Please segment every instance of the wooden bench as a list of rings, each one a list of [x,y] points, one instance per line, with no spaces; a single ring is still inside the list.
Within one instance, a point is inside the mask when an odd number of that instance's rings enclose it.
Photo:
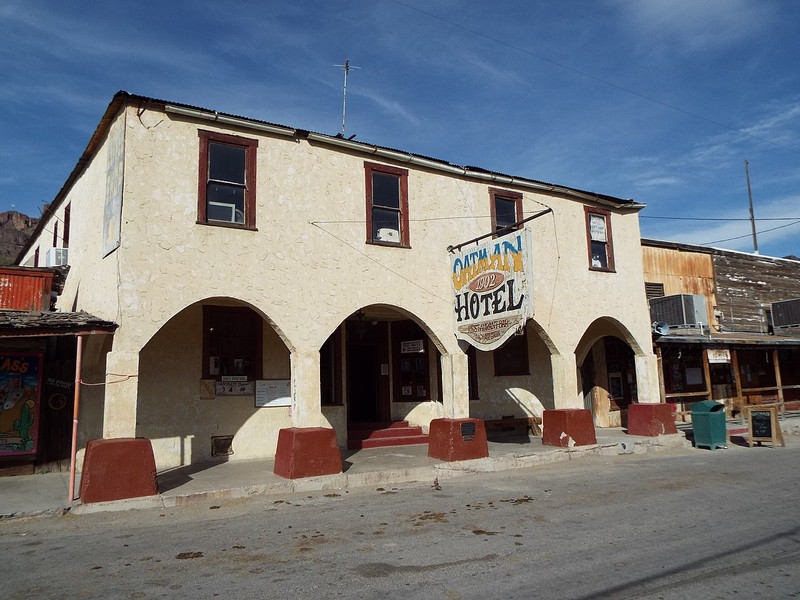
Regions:
[[[541,437],[541,427],[542,421],[541,417],[534,416],[524,417],[505,416],[499,419],[484,420],[484,425],[488,435],[490,432],[495,433],[515,435],[524,432],[525,436],[529,434],[534,436]]]

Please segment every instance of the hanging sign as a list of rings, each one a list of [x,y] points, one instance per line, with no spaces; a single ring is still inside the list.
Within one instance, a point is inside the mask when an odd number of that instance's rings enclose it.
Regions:
[[[478,349],[486,351],[495,349],[523,328],[528,318],[533,316],[532,280],[533,276],[530,252],[530,234],[528,230],[520,230],[453,252],[451,259],[454,299],[454,314],[456,322],[456,337],[466,341]]]
[[[42,356],[37,354],[0,353],[0,455],[23,455],[36,454],[42,368],[41,364]]]

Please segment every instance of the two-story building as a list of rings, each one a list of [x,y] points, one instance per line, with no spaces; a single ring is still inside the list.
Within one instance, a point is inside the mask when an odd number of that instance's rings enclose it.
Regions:
[[[541,415],[544,409],[590,408],[598,425],[618,425],[628,402],[659,402],[658,374],[644,289],[637,202],[441,161],[407,152],[119,91],[115,95],[70,177],[48,208],[18,262],[26,266],[70,242],[61,259],[71,266],[59,303],[61,310],[83,310],[120,325],[112,337],[89,339],[84,348],[84,379],[106,383],[85,389],[81,408],[79,449],[90,439],[149,438],[159,470],[207,461],[220,454],[231,460],[274,457],[281,429],[332,428],[339,446],[358,446],[358,424],[406,422],[424,435],[433,419],[494,419]],[[458,306],[454,302],[453,249],[497,231],[521,231],[531,258],[531,317],[501,348],[479,352],[457,337]],[[506,299],[494,297],[475,310],[504,310]]]

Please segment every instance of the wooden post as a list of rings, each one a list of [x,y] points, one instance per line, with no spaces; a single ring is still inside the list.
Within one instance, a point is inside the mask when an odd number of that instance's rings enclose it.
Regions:
[[[738,351],[732,348],[731,352],[732,354],[731,358],[734,377],[734,383],[736,388],[735,393],[735,400],[738,404],[740,409],[740,416],[742,420],[742,423],[745,423],[746,419],[744,398],[742,392],[741,380],[738,361]]]
[[[709,363],[708,354],[708,350],[706,347],[703,351],[703,365],[706,388],[707,397],[708,401],[713,399],[713,392],[711,382],[710,368]]]
[[[780,369],[779,354],[777,349],[773,349],[772,354],[777,390],[778,403],[779,403],[781,418],[785,418],[785,411],[784,396],[781,377]]]

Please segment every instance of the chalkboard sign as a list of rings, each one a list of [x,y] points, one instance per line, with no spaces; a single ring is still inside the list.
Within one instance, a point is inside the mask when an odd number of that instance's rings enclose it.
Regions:
[[[777,418],[777,409],[773,406],[768,407],[753,407],[748,409],[749,446],[752,447],[754,443],[768,442],[775,446],[779,441],[781,446],[785,446],[782,434]]]

